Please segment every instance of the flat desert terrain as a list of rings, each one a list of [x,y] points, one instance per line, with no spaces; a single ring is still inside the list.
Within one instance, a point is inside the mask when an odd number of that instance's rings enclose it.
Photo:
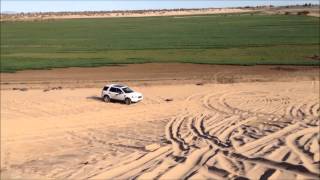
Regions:
[[[143,64],[139,65],[118,66],[94,68],[74,68],[17,72],[17,73],[1,73],[1,179],[19,178],[28,179],[123,179],[235,179],[239,178],[260,179],[318,179],[320,174],[319,133],[320,120],[319,115],[319,69],[315,67],[291,66],[228,66],[177,64]],[[144,101],[128,106],[121,103],[104,103],[100,98],[101,89],[103,85],[110,82],[126,83],[135,90],[144,93]]]

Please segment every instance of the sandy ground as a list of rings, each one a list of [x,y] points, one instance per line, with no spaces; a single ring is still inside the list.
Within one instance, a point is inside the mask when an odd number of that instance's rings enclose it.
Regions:
[[[183,178],[200,179],[248,178],[253,179],[279,179],[285,177],[289,179],[317,179],[319,175],[320,157],[319,153],[320,139],[319,128],[320,124],[319,111],[319,82],[316,70],[310,67],[297,67],[293,72],[292,67],[257,67],[253,70],[248,67],[229,69],[229,75],[237,76],[243,72],[242,78],[252,77],[252,82],[236,81],[219,82],[214,78],[216,73],[222,74],[217,66],[211,66],[218,72],[212,72],[211,67],[203,66],[203,72],[194,77],[197,68],[187,71],[190,67],[181,65],[183,71],[176,70],[177,80],[168,78],[162,85],[157,78],[164,79],[171,75],[168,71],[163,70],[163,76],[156,70],[145,70],[145,81],[133,81],[139,78],[139,74],[127,83],[134,89],[144,94],[145,98],[142,102],[128,106],[120,103],[104,103],[99,98],[101,89],[92,85],[93,76],[88,75],[81,88],[74,88],[79,86],[77,76],[69,77],[68,73],[55,77],[38,76],[44,71],[26,71],[15,74],[3,74],[1,96],[1,179],[19,178],[24,179],[43,179],[47,178],[64,179],[126,179],[130,178],[145,179],[179,179]],[[62,88],[47,89],[47,84],[35,84],[29,81],[21,84],[28,73],[38,75],[37,81],[53,81]],[[129,67],[106,67],[102,68],[76,68],[77,72],[84,70],[99,73],[99,69],[127,68]],[[46,71],[46,73],[75,71],[75,68]],[[28,90],[12,90],[13,84],[17,87],[24,85]],[[137,70],[132,69],[129,74],[120,77],[124,78]],[[184,81],[178,79],[186,72]],[[14,78],[19,83],[9,84]],[[275,71],[280,74],[271,76]],[[262,77],[264,68],[265,78]],[[272,80],[270,77],[279,77]],[[113,73],[107,73],[112,77]],[[209,82],[209,76],[213,76]]]

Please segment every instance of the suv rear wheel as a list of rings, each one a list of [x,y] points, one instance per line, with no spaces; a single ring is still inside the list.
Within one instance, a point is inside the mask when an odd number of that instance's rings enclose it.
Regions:
[[[130,98],[126,98],[125,100],[125,104],[130,105],[131,103],[131,99]]]
[[[107,94],[106,97],[105,95],[103,99],[105,103],[106,101],[107,103],[110,102],[110,98]]]

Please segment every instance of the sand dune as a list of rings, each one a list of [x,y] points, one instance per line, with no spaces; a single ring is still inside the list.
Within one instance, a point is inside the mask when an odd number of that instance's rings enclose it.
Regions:
[[[45,92],[41,90],[15,91],[2,89],[1,136],[1,167],[2,177],[23,178],[116,179],[127,179],[131,178],[144,179],[210,179],[240,178],[259,179],[278,179],[284,177],[291,179],[316,179],[320,176],[319,167],[320,158],[319,151],[319,127],[320,123],[319,112],[319,82],[301,81],[299,82],[240,83],[234,84],[205,84],[200,86],[193,84],[135,86],[134,88],[144,93],[146,98],[143,102],[129,106],[118,103],[106,104],[99,100],[100,89],[95,88],[79,89],[62,89]],[[173,98],[168,103],[164,98]]]

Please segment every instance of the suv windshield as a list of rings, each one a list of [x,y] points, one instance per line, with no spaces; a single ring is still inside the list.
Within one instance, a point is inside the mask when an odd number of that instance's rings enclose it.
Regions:
[[[132,93],[134,91],[127,87],[122,89],[125,93]]]

